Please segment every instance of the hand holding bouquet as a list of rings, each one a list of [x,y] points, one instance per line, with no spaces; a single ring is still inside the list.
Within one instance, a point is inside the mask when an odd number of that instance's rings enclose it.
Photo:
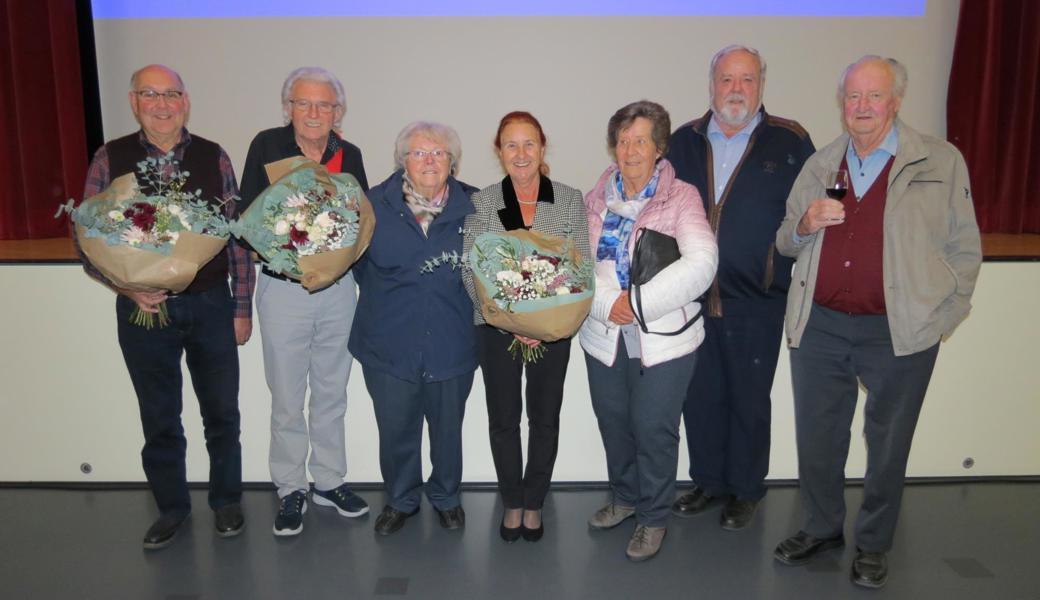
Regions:
[[[269,269],[300,281],[305,288],[313,292],[328,286],[340,278],[366,249],[373,233],[375,221],[371,206],[354,177],[343,173],[330,174],[324,166],[303,157],[293,157],[266,165],[269,180],[275,182],[258,195],[251,205],[231,227],[234,234],[246,240],[266,262]]]
[[[566,239],[527,230],[516,230],[503,233],[483,233],[475,239],[469,258],[480,308],[485,321],[492,326],[528,338],[549,342],[572,336],[578,329],[590,310],[594,288],[592,265],[584,264],[578,250]],[[545,350],[539,345],[531,346],[517,339],[509,347],[510,352],[521,355],[525,363],[539,359]]]
[[[229,225],[219,207],[202,199],[201,192],[183,190],[190,173],[181,171],[171,153],[161,158],[150,158],[138,163],[138,177],[131,173],[115,178],[105,190],[74,208],[71,201],[60,209],[58,215],[68,212],[75,223],[76,239],[89,262],[117,287],[142,292],[168,291],[178,293],[188,287],[200,268],[223,250],[229,236]],[[138,306],[131,316],[132,323],[149,328],[154,327],[156,314],[143,312]],[[159,304],[158,320],[160,327],[169,324],[165,304]],[[150,193],[144,193],[138,183],[139,177]]]

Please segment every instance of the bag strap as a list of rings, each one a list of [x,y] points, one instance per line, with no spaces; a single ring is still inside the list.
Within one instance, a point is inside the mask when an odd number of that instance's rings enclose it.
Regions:
[[[675,336],[681,334],[700,319],[703,315],[704,297],[699,298],[700,303],[698,312],[680,328],[672,332],[651,332],[648,328],[643,313],[641,298],[641,286],[637,285],[630,285],[629,291],[630,303],[637,321],[643,333],[667,336]]]

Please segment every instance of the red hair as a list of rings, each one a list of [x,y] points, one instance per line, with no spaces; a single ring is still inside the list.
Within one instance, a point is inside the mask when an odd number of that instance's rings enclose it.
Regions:
[[[500,121],[494,140],[494,145],[497,151],[501,151],[501,145],[500,138],[505,128],[512,123],[525,123],[530,125],[536,129],[540,142],[543,147],[547,145],[547,139],[540,123],[532,114],[526,111],[514,111],[505,115]],[[540,172],[547,176],[549,173],[549,165],[543,160],[540,166]]]

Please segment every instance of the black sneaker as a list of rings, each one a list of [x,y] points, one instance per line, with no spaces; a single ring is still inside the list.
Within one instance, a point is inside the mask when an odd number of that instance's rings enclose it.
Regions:
[[[280,507],[273,528],[274,536],[292,536],[300,534],[303,528],[303,516],[306,512],[307,508],[306,494],[302,491],[295,491],[281,499]]]
[[[312,495],[312,501],[317,505],[334,507],[341,516],[348,517],[359,517],[369,512],[369,506],[362,498],[351,491],[345,483],[331,490],[322,491],[315,488]]]

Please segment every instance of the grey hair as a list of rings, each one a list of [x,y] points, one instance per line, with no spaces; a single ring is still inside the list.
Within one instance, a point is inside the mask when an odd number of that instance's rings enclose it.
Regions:
[[[667,154],[669,140],[671,135],[670,116],[666,109],[660,104],[647,100],[641,100],[627,105],[618,110],[608,121],[607,140],[609,152],[616,159],[616,148],[620,131],[629,127],[636,119],[641,117],[649,120],[652,125],[651,137],[658,151],[663,155]]]
[[[394,152],[395,170],[404,168],[411,140],[416,136],[424,137],[444,145],[449,155],[450,163],[450,175],[455,176],[458,171],[462,153],[461,141],[455,129],[447,125],[430,121],[414,121],[403,128],[396,138]]]
[[[875,62],[886,66],[893,79],[893,95],[901,100],[905,95],[908,84],[908,73],[906,67],[896,59],[883,57],[876,55],[865,55],[845,68],[839,79],[837,91],[837,99],[840,107],[844,102],[846,81],[849,74],[856,68],[867,63]]]
[[[176,78],[180,91],[185,91],[185,85],[179,73],[172,69],[164,65],[158,64],[149,64],[133,72],[130,78],[130,91],[135,91],[137,86],[137,80],[139,76],[144,70],[157,67],[166,70]]]
[[[748,46],[737,44],[731,44],[721,49],[714,54],[710,62],[709,71],[709,93],[712,98],[714,95],[715,77],[715,73],[718,62],[728,55],[734,52],[741,51],[747,52],[757,59],[759,66],[759,73],[760,85],[765,82],[766,77],[767,65],[765,60],[761,55],[758,50]]]
[[[299,81],[307,81],[327,84],[332,88],[335,94],[338,108],[334,113],[336,115],[333,122],[333,127],[337,132],[341,130],[341,121],[346,112],[347,108],[344,87],[337,77],[327,70],[320,67],[300,67],[290,72],[282,85],[281,97],[285,125],[291,122],[291,111],[289,103],[293,87]]]

